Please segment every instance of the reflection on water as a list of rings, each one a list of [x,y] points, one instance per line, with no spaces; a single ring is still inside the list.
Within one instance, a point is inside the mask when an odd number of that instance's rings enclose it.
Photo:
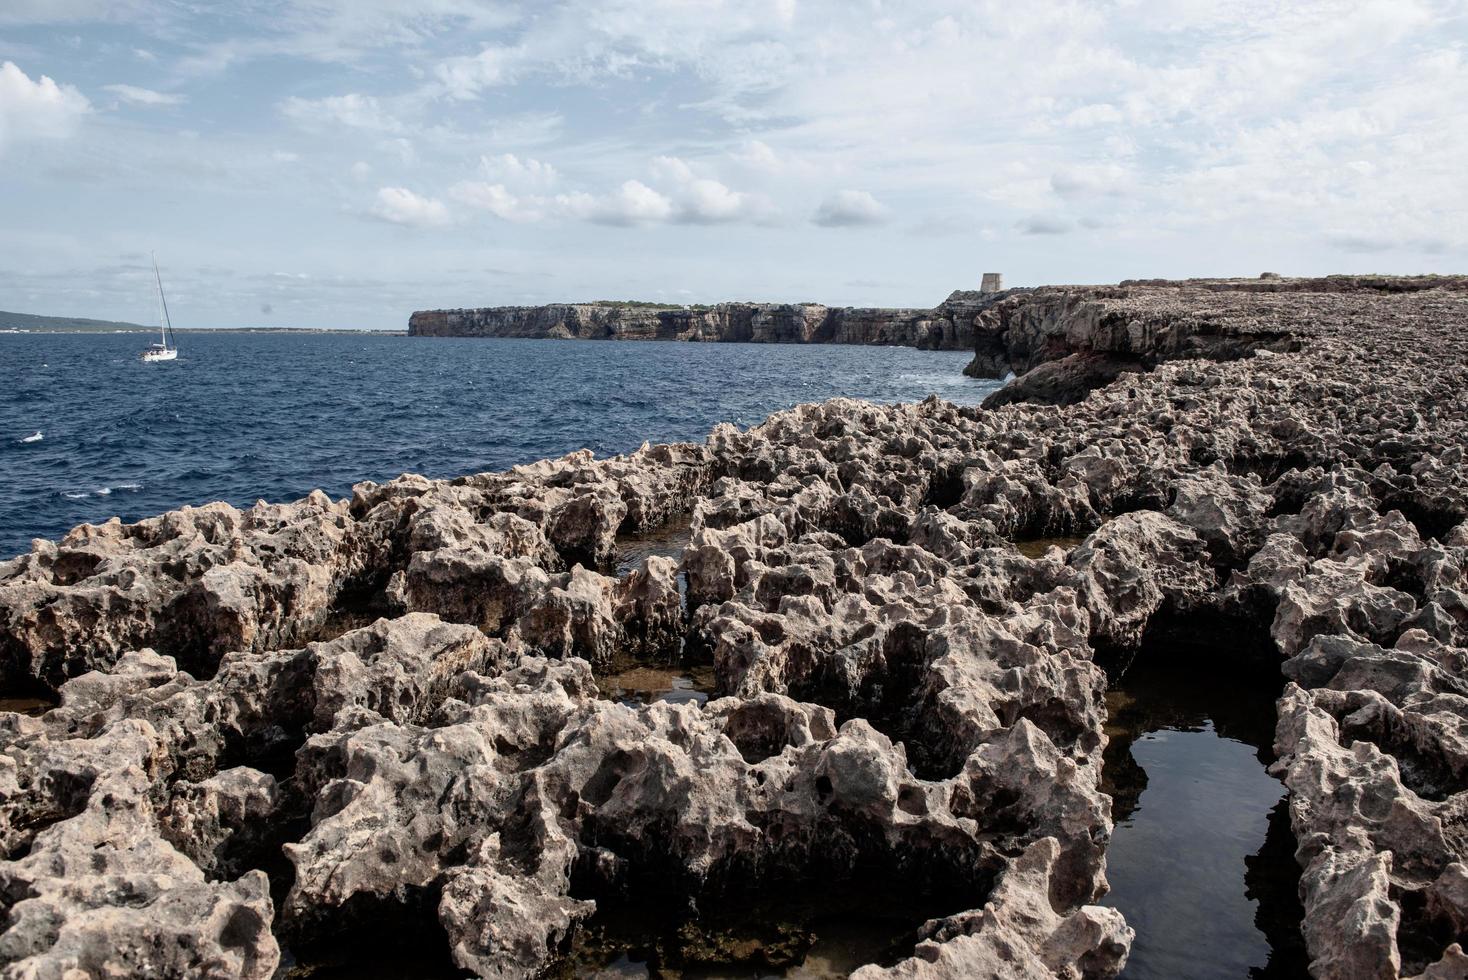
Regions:
[[[820,889],[818,896],[804,887],[786,885],[757,895],[714,902],[700,915],[662,903],[600,898],[598,911],[580,932],[569,955],[545,975],[558,980],[577,978],[681,978],[685,980],[774,980],[839,980],[866,963],[890,964],[910,954],[917,929],[923,921],[955,910],[935,898],[903,894],[894,899],[893,888]]]
[[[59,701],[54,698],[38,697],[16,697],[0,698],[0,712],[13,712],[33,716],[40,716],[58,705]]]
[[[1113,798],[1114,834],[1108,853],[1108,878],[1113,889],[1104,902],[1121,910],[1137,933],[1123,979],[1160,978],[1303,978],[1306,962],[1299,930],[1302,913],[1297,896],[1299,877],[1282,785],[1265,771],[1271,756],[1278,674],[1238,667],[1201,667],[1200,663],[1221,661],[1216,653],[1205,660],[1192,651],[1151,651],[1126,670],[1107,695],[1109,737],[1103,783]]]
[[[676,704],[686,703],[705,704],[715,688],[714,670],[710,664],[686,664],[674,666],[643,665],[630,667],[612,675],[597,678],[598,687],[605,696],[632,706],[659,701],[665,701]]]
[[[691,513],[673,516],[667,523],[640,536],[619,536],[616,542],[615,574],[619,577],[626,575],[640,566],[646,557],[657,556],[680,560],[691,537]],[[680,589],[683,576],[680,574]]]
[[[614,664],[608,673],[597,675],[598,686],[604,696],[632,706],[659,701],[705,704],[715,689],[716,683],[712,664],[687,661],[680,651],[678,656],[663,662],[631,661]],[[668,522],[641,535],[621,535],[616,542],[614,575],[623,577],[642,567],[647,558],[655,556],[681,561],[685,549],[691,538],[692,513],[686,513],[672,517]],[[687,594],[687,575],[680,570],[677,574],[678,588],[686,610]]]

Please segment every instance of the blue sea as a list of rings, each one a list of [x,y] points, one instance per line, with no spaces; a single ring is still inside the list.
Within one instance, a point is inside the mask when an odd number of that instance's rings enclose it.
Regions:
[[[602,456],[633,450],[643,442],[700,440],[720,421],[749,427],[781,408],[843,395],[886,402],[917,401],[931,394],[962,404],[977,403],[997,385],[961,375],[970,354],[883,347],[442,339],[360,334],[183,334],[177,362],[145,365],[136,356],[153,338],[137,334],[0,334],[0,559],[27,551],[31,537],[57,537],[75,525],[119,516],[131,521],[183,505],[223,499],[239,505],[295,499],[317,488],[339,497],[361,480],[386,480],[408,471],[439,477],[494,470],[587,447]]]

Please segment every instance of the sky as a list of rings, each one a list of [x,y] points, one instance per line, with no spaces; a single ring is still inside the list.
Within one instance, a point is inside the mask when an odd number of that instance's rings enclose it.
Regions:
[[[412,310],[620,298],[684,303],[753,300],[925,307],[997,270],[1009,285],[1110,282],[1133,277],[1468,271],[1468,0],[1234,0],[947,2],[943,0],[484,0],[0,0],[0,310],[150,322],[155,310],[148,253],[157,253],[176,326],[277,326],[403,329]]]

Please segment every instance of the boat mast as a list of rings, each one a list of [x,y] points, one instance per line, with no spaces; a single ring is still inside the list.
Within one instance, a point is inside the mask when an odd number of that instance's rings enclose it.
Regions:
[[[150,253],[154,265],[160,308],[160,334],[162,338],[164,349],[168,348],[168,338],[171,331],[171,322],[169,318],[164,294],[155,254]]]

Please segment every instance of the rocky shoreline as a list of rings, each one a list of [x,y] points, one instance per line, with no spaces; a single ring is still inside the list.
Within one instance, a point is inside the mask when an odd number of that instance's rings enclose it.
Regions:
[[[966,321],[977,375],[1020,374],[983,409],[832,401],[779,413],[747,432],[720,425],[704,443],[655,446],[601,461],[584,452],[488,475],[359,484],[350,500],[187,508],[131,525],[83,526],[0,566],[0,694],[55,704],[42,714],[0,713],[0,882],[6,914],[0,945],[5,976],[131,975],[265,978],[324,939],[414,922],[464,971],[487,977],[538,976],[556,965],[594,911],[672,897],[694,909],[813,880],[832,890],[875,878],[941,898],[947,910],[916,928],[899,957],[860,968],[857,977],[1116,976],[1134,935],[1119,911],[1101,907],[1113,815],[1100,786],[1108,676],[1170,631],[1207,636],[1175,655],[1270,659],[1282,673],[1273,769],[1288,787],[1311,972],[1320,977],[1468,976],[1468,676],[1468,279],[1341,278],[1052,287],[988,299]],[[717,688],[707,704],[620,704],[601,695],[604,679],[640,662],[711,665]],[[618,549],[684,519],[690,536],[677,560],[650,553],[619,574]],[[1016,543],[1064,536],[1081,542],[1025,554]]]
[[[728,303],[700,307],[612,302],[419,311],[409,316],[409,336],[768,343],[825,343],[911,347],[940,350],[968,350],[974,347],[973,324],[978,313],[1006,293],[955,292],[933,309],[841,308],[818,304]]]

